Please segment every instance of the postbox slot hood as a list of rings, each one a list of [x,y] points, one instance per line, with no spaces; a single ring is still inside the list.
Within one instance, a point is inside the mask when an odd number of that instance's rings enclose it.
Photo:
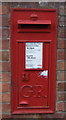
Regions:
[[[33,19],[33,21],[29,20],[17,20],[18,27],[17,30],[19,32],[50,32],[51,28],[51,21],[49,20],[38,20],[34,21]]]
[[[51,25],[51,21],[49,20],[39,20],[35,21],[27,20],[19,20],[18,19],[17,24],[39,24],[43,25],[41,24],[47,25]]]

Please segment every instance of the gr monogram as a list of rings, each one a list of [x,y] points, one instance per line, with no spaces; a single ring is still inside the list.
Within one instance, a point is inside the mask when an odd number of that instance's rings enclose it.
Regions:
[[[20,91],[22,92],[20,92],[22,96],[23,97],[27,98],[32,97],[38,97],[36,98],[43,97],[47,97],[45,96],[43,90],[44,92],[44,86],[42,85],[32,85],[34,86],[28,85],[24,85],[20,88],[22,89]]]

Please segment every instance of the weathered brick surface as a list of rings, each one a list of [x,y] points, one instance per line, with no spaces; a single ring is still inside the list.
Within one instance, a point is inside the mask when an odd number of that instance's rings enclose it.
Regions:
[[[9,59],[9,52],[7,51],[3,51],[2,54],[2,61],[8,61]],[[6,45],[6,47],[7,47],[7,46]]]
[[[2,101],[2,94],[0,94],[0,104]]]
[[[0,50],[0,59],[2,62],[2,52]]]
[[[59,15],[65,15],[64,6],[61,5],[59,8]]]
[[[64,33],[66,33],[66,29],[63,27],[59,27],[58,32],[58,37],[62,38],[66,38],[66,34]]]
[[[60,49],[64,49],[65,48],[66,50],[66,40],[58,40],[57,47]]]
[[[10,113],[4,114],[3,112],[2,117],[3,118],[11,118],[11,114]]]
[[[0,93],[2,93],[2,82],[0,82]]]
[[[57,61],[57,70],[66,70],[66,61]]]
[[[64,103],[63,102],[59,102],[58,104],[57,102],[57,106],[56,110],[59,111],[64,111]]]
[[[9,19],[7,15],[3,15],[2,18],[2,26],[7,27],[8,27],[10,23]]]
[[[65,83],[63,82],[59,82],[58,85],[58,91],[66,91],[66,81]]]
[[[0,120],[2,119],[2,112],[0,115]]]
[[[8,10],[8,5],[2,5],[2,14],[7,14],[9,9]]]
[[[2,31],[2,38],[8,38],[9,36],[9,29],[7,28],[3,28]],[[1,28],[0,30],[1,32]]]
[[[59,15],[59,26],[63,26],[62,27],[64,26],[65,29],[66,25],[66,14],[65,16],[61,15],[60,17]]]
[[[10,83],[4,82],[6,83],[2,83],[2,92],[9,92],[10,90]]]
[[[66,111],[66,102],[60,102],[58,103],[57,104],[57,109],[55,110],[62,111]]]
[[[0,112],[2,112],[2,104],[0,104]]]
[[[66,82],[66,72],[62,71],[57,71],[57,80],[59,81],[60,80],[64,81],[65,80]]]
[[[4,93],[2,95],[2,102],[5,103],[9,103],[10,101],[10,94]]]
[[[0,6],[0,16],[2,13],[2,3]]]
[[[4,72],[10,72],[10,63],[8,62],[2,62],[4,63],[0,62],[0,73],[1,71]]]
[[[2,40],[2,49],[5,50],[9,49],[9,40]]]
[[[62,92],[64,93],[61,92],[58,92],[57,95],[57,100],[60,101],[66,101],[64,96],[66,96],[66,93]]]
[[[2,50],[2,41],[0,39],[0,50]]]
[[[2,26],[2,15],[0,15],[0,26]]]
[[[3,72],[5,73],[0,73],[0,83],[1,81],[5,82],[9,82],[11,79],[10,80],[11,76],[9,72]]]
[[[58,49],[57,52],[57,59],[60,60],[66,60],[66,50],[62,49]]]
[[[10,104],[2,104],[2,112],[8,112],[6,113],[10,112]]]

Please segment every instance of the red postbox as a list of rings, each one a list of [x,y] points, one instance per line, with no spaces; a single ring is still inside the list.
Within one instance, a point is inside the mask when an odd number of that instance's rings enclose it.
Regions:
[[[55,84],[56,78],[56,48],[57,30],[57,10],[55,9],[31,9],[13,8],[11,14],[11,73],[12,71],[11,97],[12,114],[32,113],[52,113],[54,112],[55,104],[55,94],[56,88]]]

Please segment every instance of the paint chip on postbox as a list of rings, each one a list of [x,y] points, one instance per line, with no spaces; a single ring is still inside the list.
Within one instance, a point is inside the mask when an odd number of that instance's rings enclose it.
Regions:
[[[40,75],[43,76],[47,77],[48,75],[48,70],[44,70],[43,73],[42,71]]]

